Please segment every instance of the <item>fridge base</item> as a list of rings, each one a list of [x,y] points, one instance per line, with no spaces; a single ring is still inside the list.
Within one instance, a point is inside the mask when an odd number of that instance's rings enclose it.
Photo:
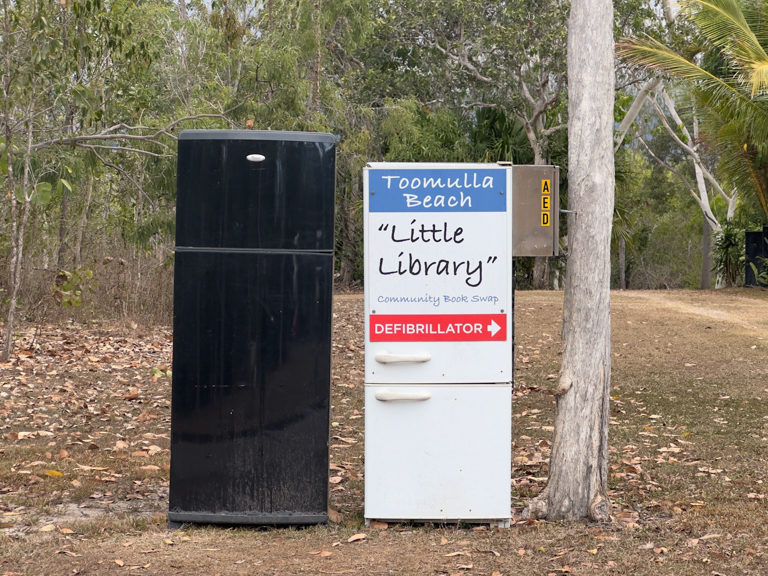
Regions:
[[[447,525],[470,524],[480,525],[487,524],[491,528],[511,528],[511,518],[487,519],[413,519],[365,518],[365,526],[370,527],[372,522],[378,521],[390,524],[432,524]]]
[[[239,525],[300,525],[323,524],[327,523],[328,517],[326,513],[294,513],[288,512],[280,514],[246,513],[209,513],[187,512],[170,512],[166,515],[170,525],[187,523],[210,524]]]

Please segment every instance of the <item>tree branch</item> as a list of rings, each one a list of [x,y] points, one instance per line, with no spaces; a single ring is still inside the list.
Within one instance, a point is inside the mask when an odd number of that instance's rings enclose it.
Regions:
[[[74,142],[71,146],[87,149],[95,152],[97,150],[108,150],[114,152],[128,152],[158,158],[168,158],[173,155],[169,153],[159,153],[148,150],[126,146],[114,146],[108,145],[92,144],[81,142]]]
[[[697,150],[695,142],[697,141],[698,135],[696,130],[695,138],[692,138],[686,127],[677,113],[674,102],[665,90],[661,89],[662,96],[667,107],[674,120],[681,129],[690,142],[695,144],[691,147],[687,146],[679,140],[666,122],[665,118],[662,118],[669,132],[687,152],[702,172],[704,176],[721,196],[729,203],[732,201],[731,196],[727,195],[709,170],[705,167]],[[661,113],[659,108],[657,106],[657,113]]]
[[[563,129],[567,129],[567,123],[562,123],[549,127],[542,131],[543,136],[549,136]]]
[[[695,192],[690,182],[681,172],[657,156],[650,148],[638,132],[636,134],[637,138],[651,157],[663,167],[679,178],[688,190],[691,195],[701,207],[701,199]],[[703,215],[714,230],[720,230],[721,226],[711,213],[705,210],[702,210]]]
[[[476,79],[488,84],[498,85],[498,83],[491,78],[483,75],[480,72],[474,64],[470,62],[466,55],[461,55],[455,54],[440,46],[439,42],[429,40],[427,45],[435,49],[452,61],[460,65]]]
[[[649,80],[647,84],[640,89],[625,116],[622,120],[618,128],[615,138],[614,152],[618,151],[625,138],[627,133],[637,117],[642,107],[653,91],[654,93],[661,82],[661,77],[657,77]]]
[[[90,148],[96,157],[101,161],[103,165],[113,169],[124,176],[126,178],[131,181],[136,188],[147,200],[151,200],[149,196],[145,193],[143,188],[140,183],[135,180],[128,172],[116,164],[109,161],[100,154],[94,149],[91,147],[87,147]]]
[[[155,129],[145,126],[131,126],[124,123],[116,124],[96,134],[85,134],[63,138],[50,139],[33,145],[32,150],[38,150],[55,146],[75,146],[86,147],[91,146],[106,149],[115,149],[146,154],[156,156],[163,156],[162,154],[131,148],[102,145],[88,145],[89,142],[108,140],[122,141],[149,142],[163,148],[169,147],[158,139],[162,136],[166,136],[175,140],[176,136],[170,131],[183,122],[206,118],[227,119],[225,115],[242,105],[242,103],[222,113],[206,114],[199,114],[180,118],[159,129]],[[138,134],[130,132],[148,131],[153,130],[148,134]],[[119,133],[120,129],[128,133]]]

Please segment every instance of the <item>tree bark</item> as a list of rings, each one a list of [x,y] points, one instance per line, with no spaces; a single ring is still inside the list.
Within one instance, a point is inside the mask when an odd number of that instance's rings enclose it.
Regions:
[[[80,269],[82,262],[82,245],[88,221],[88,215],[92,198],[94,183],[94,178],[92,174],[89,174],[87,178],[86,192],[86,196],[77,231],[76,242],[74,249],[74,264],[73,268],[76,270]]]
[[[626,269],[626,238],[622,235],[619,239],[619,252],[618,256],[619,264],[619,281],[621,290],[627,290]]]
[[[31,201],[33,192],[30,184],[31,154],[33,123],[32,104],[29,104],[26,128],[26,147],[24,153],[24,167],[21,188],[24,195],[24,199],[20,222],[17,222],[18,208],[12,209],[12,244],[10,284],[11,290],[5,330],[5,340],[0,361],[8,362],[13,349],[16,314],[23,276],[23,264],[26,227],[31,211]],[[16,207],[18,203],[15,196],[17,192],[13,186],[14,178],[10,170],[12,161],[10,152],[8,161],[9,169],[9,180],[12,192],[12,206]],[[10,143],[10,130],[6,127],[6,141]],[[10,151],[10,145],[6,148]]]
[[[706,218],[703,219],[702,238],[702,243],[701,247],[702,251],[701,279],[700,288],[703,290],[707,290],[711,289],[712,259],[712,252],[711,248],[712,240],[712,230],[708,223]]]
[[[63,266],[64,254],[66,246],[67,217],[68,207],[68,195],[66,187],[62,187],[62,195],[59,222],[58,238],[59,243],[56,260],[56,266],[57,270],[61,270]]]
[[[575,212],[569,215],[569,255],[564,298],[563,339],[564,343],[563,358],[557,394],[554,435],[547,487],[542,494],[531,502],[524,513],[531,517],[545,517],[552,520],[589,518],[596,521],[604,521],[610,518],[610,505],[607,494],[608,470],[608,434],[611,367],[610,354],[610,248],[614,195],[613,122],[614,72],[613,45],[613,9],[611,0],[574,0],[571,5],[568,33],[569,122],[569,208]]]
[[[541,290],[547,289],[549,286],[548,278],[549,274],[548,259],[546,256],[534,256],[533,281],[533,285],[534,289]]]

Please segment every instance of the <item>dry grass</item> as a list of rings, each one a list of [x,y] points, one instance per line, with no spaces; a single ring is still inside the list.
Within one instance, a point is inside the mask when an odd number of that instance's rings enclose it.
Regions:
[[[14,361],[0,366],[0,574],[244,574],[563,575],[759,575],[768,573],[767,483],[768,419],[764,406],[768,393],[768,291],[735,290],[724,292],[630,292],[613,294],[613,404],[611,484],[615,520],[608,525],[529,522],[518,519],[509,531],[468,526],[396,525],[367,528],[363,525],[362,299],[358,294],[338,296],[335,304],[334,361],[331,456],[331,525],[318,527],[269,529],[192,526],[172,533],[166,530],[168,462],[170,333],[166,330],[107,325],[27,326]],[[516,295],[516,383],[514,432],[513,511],[518,517],[526,499],[543,489],[553,417],[553,390],[559,367],[561,292],[521,292]],[[367,537],[347,542],[361,532]]]

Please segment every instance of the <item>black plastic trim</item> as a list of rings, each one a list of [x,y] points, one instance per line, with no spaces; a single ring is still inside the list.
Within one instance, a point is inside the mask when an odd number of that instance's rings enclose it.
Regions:
[[[243,513],[237,514],[225,513],[168,512],[167,518],[169,522],[212,524],[262,525],[286,525],[327,523],[328,519],[327,514],[300,513],[263,514],[257,513]]]
[[[284,141],[337,143],[340,139],[338,136],[327,133],[288,131],[239,130],[184,130],[178,136],[178,140],[261,140]]]

